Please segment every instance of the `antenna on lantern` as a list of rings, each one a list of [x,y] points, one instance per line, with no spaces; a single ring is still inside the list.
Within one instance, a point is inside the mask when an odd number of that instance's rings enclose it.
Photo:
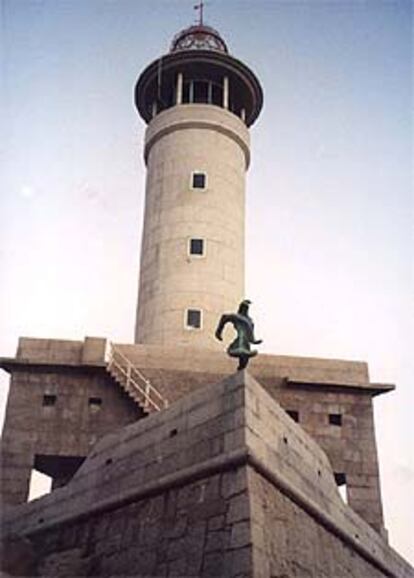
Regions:
[[[204,0],[200,0],[200,1],[198,4],[194,5],[194,10],[198,10],[199,12],[199,19],[198,24],[199,26],[203,26],[203,12],[205,4],[203,1]]]

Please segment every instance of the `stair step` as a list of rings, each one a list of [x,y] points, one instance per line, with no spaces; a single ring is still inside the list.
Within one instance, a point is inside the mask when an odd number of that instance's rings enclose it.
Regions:
[[[163,400],[160,394],[157,395],[157,391],[145,378],[138,369],[131,365],[125,357],[122,352],[112,349],[114,358],[106,367],[107,372],[112,378],[146,413],[151,413],[159,411],[151,402],[153,399],[158,406],[163,406]],[[142,387],[142,392],[138,387],[134,385],[134,381]],[[146,393],[149,388],[150,390],[148,400],[146,397]],[[133,379],[129,383],[128,379]],[[130,374],[126,375],[127,371]]]

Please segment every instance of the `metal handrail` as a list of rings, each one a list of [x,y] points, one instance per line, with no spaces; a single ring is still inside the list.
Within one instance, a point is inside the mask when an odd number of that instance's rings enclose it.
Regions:
[[[122,373],[125,378],[125,388],[132,386],[143,398],[143,404],[145,408],[151,407],[158,411],[164,408],[168,407],[168,402],[158,391],[142,373],[138,368],[133,365],[129,358],[111,343],[110,343],[108,355],[108,370],[114,368]],[[143,384],[142,386],[139,381]]]

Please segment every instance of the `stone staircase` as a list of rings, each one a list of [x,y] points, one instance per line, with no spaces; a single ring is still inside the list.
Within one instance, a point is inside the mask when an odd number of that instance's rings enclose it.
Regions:
[[[160,411],[168,406],[168,402],[149,381],[138,368],[133,365],[120,349],[112,344],[109,344],[106,369],[109,374],[119,385],[140,407],[147,414]]]

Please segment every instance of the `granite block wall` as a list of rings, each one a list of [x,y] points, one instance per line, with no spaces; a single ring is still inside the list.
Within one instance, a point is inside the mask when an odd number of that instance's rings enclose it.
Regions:
[[[6,361],[5,366],[13,374],[4,432],[2,473],[4,497],[10,504],[26,500],[30,474],[36,455],[86,456],[97,439],[108,432],[141,417],[141,411],[105,373],[106,339],[86,338],[84,342],[56,340],[20,338],[16,359]],[[345,483],[348,502],[357,513],[384,535],[383,519],[372,405],[373,395],[391,388],[369,382],[367,364],[359,362],[263,355],[252,361],[251,370],[265,388],[319,445],[327,454],[338,481]],[[218,382],[233,371],[234,361],[217,352],[187,348],[132,345],[120,345],[121,349],[171,404],[212,382]],[[66,482],[75,466],[60,464],[54,487]],[[44,395],[57,397],[52,405],[44,405]],[[51,469],[44,459],[38,466]],[[89,404],[89,399],[101,402]]]
[[[249,470],[248,477],[252,508],[252,531],[255,536],[253,542],[254,578],[267,578],[271,577],[284,578],[381,578],[385,573],[355,553],[350,545],[340,540],[331,532],[312,517],[262,476],[258,475],[254,470]]]
[[[372,396],[367,392],[349,389],[348,391],[330,389],[320,385],[317,391],[296,386],[286,386],[282,383],[279,387],[273,387],[269,384],[267,388],[285,410],[291,413],[300,425],[319,445],[327,455],[333,470],[344,484],[349,505],[374,528],[379,532],[384,532],[384,525],[379,478],[379,469],[374,424]]]
[[[233,481],[233,476],[245,477],[245,472],[241,470],[232,474],[226,473],[211,476],[102,514],[37,535],[34,540],[35,547],[43,553],[37,568],[38,573],[45,577],[102,576],[147,576],[168,577],[201,576],[205,577],[222,576],[233,578],[252,575],[252,557],[248,519],[249,503],[245,479],[238,481],[239,488]]]
[[[129,425],[101,439],[69,484],[34,502],[18,506],[6,514],[3,523],[3,536],[30,540],[37,554],[33,569],[38,575],[58,578],[78,576],[132,577],[183,576],[304,578],[378,577],[413,578],[413,569],[390,548],[385,540],[344,503],[339,495],[328,459],[313,439],[303,431],[253,378],[243,371],[217,384],[208,385],[177,402],[164,411]]]
[[[109,432],[141,418],[143,414],[139,407],[113,382],[104,369],[46,365],[36,366],[32,365],[12,372],[6,416],[0,450],[1,499],[3,503],[17,504],[27,500],[32,469],[37,469],[55,479],[55,487],[66,482],[90,452],[96,441]]]
[[[369,381],[368,368],[365,363],[282,356],[262,355],[254,359],[249,370],[286,411],[294,415],[303,429],[315,439],[328,456],[339,483],[343,483],[348,502],[354,510],[377,530],[385,536],[378,462],[373,414],[373,395],[379,393]],[[189,348],[162,348],[155,346],[123,345],[121,350],[139,366],[148,379],[171,403],[214,380],[221,380],[232,370],[233,360],[214,352],[197,351]]]

